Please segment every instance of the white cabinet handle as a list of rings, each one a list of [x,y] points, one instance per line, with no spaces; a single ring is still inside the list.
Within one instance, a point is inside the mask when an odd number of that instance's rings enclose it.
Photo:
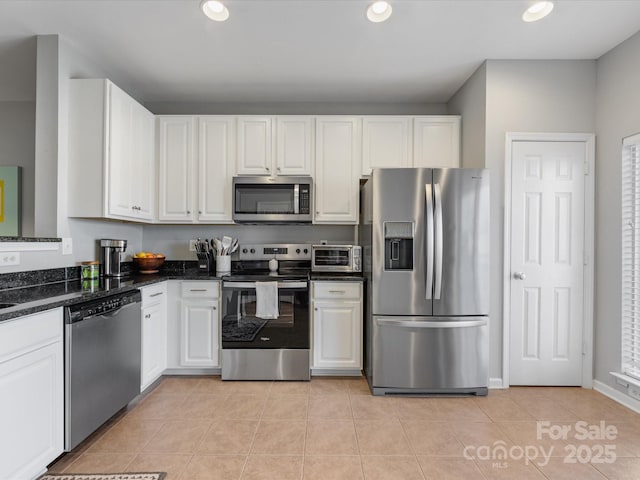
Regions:
[[[150,297],[155,297],[163,294],[163,292],[159,292],[151,294],[150,293]]]
[[[150,318],[151,316],[151,314],[147,314],[146,313],[145,318]]]
[[[208,290],[204,289],[190,289],[191,292],[205,292]]]
[[[329,290],[329,293],[338,294],[343,294],[347,293],[345,291],[337,290]]]

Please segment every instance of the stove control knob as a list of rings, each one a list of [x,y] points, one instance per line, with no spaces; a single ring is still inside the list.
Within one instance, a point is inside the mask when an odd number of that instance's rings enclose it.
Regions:
[[[307,254],[308,253],[308,249],[306,247],[303,251],[304,254]]]
[[[250,253],[253,254],[255,253],[255,249],[253,248],[251,248]]]
[[[243,248],[242,253],[246,254],[248,252],[247,248]]]
[[[300,254],[300,250],[298,247],[296,250],[296,254]]]

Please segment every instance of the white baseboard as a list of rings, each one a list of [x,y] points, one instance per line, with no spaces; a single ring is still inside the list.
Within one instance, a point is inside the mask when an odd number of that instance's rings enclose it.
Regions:
[[[312,368],[311,371],[311,376],[337,376],[362,377],[363,375],[362,370],[351,370],[329,369],[322,369]]]
[[[503,379],[501,378],[490,378],[489,381],[489,389],[503,389],[508,388],[508,386],[504,386],[503,383]]]
[[[221,375],[221,368],[167,368],[162,375]]]
[[[640,401],[634,399],[619,390],[615,389],[604,383],[596,380],[593,380],[593,389],[612,399],[616,401],[626,407],[640,414]]]

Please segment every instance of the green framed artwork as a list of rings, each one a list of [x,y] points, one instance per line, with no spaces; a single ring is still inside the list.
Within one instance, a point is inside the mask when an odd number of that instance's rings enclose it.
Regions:
[[[13,166],[0,166],[0,236],[21,236],[21,167]]]

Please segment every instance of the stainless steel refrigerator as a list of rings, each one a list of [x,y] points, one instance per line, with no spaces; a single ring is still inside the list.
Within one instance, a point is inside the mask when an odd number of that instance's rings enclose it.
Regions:
[[[489,265],[490,236],[489,227],[489,171],[482,169],[379,168],[373,170],[371,178],[363,185],[359,240],[363,247],[364,271],[366,279],[365,332],[365,372],[372,392],[376,395],[393,393],[456,394],[487,394],[488,381]]]

